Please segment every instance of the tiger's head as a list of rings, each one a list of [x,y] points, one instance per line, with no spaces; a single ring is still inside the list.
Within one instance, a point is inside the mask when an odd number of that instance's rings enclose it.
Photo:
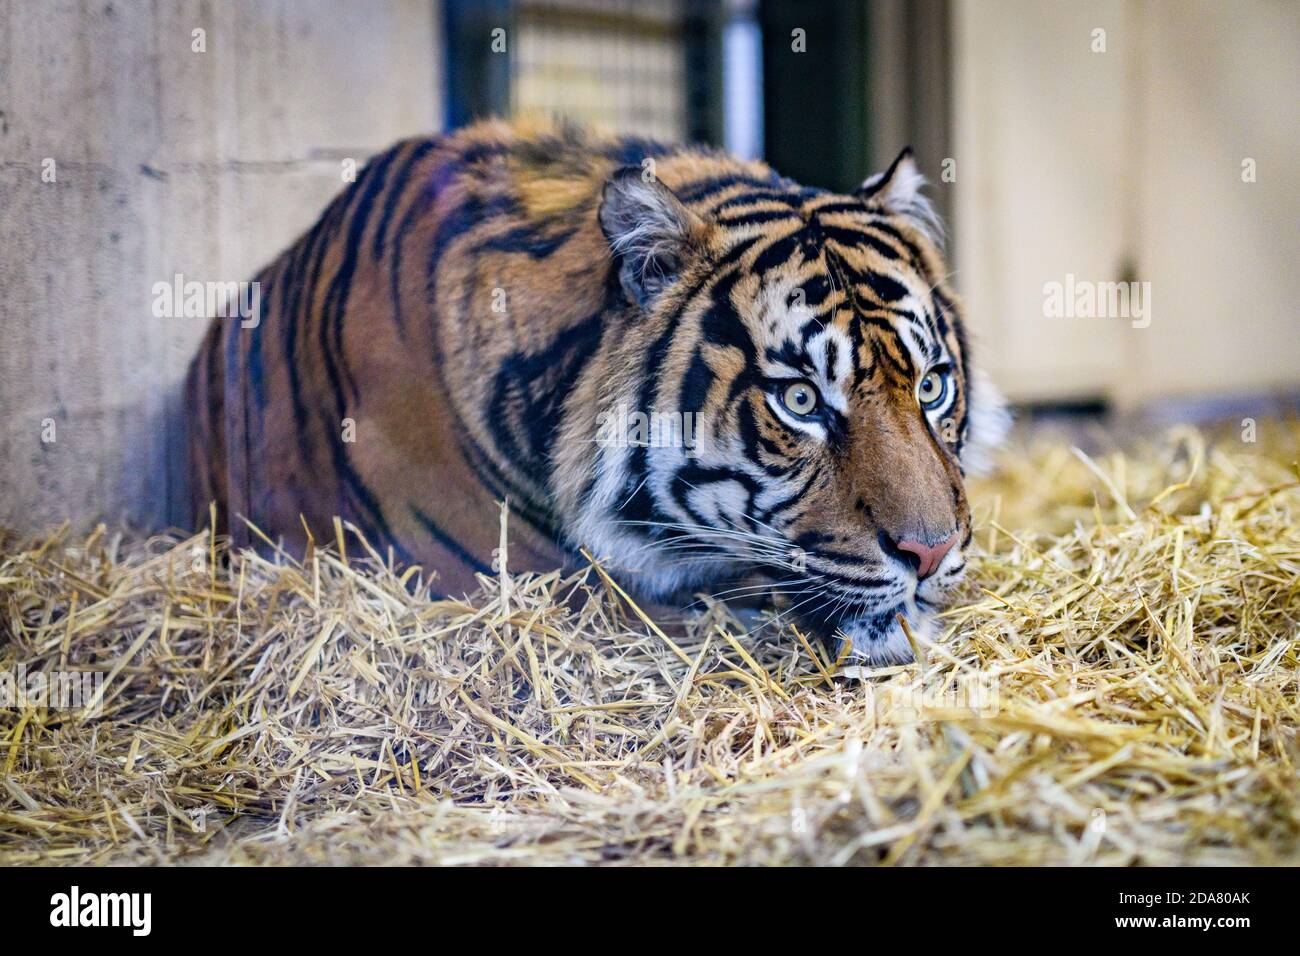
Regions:
[[[607,413],[615,400],[644,413],[646,441],[603,444],[583,531],[636,568],[660,595],[703,588],[760,571],[787,601],[792,618],[825,639],[848,638],[856,655],[874,663],[909,661],[913,653],[897,618],[924,634],[930,614],[946,605],[965,568],[972,523],[962,478],[1004,433],[1007,419],[1001,399],[972,363],[958,299],[947,286],[936,215],[919,190],[924,182],[907,150],[887,170],[868,179],[850,196],[809,189],[775,177],[704,194],[687,181],[675,189],[635,168],[617,172],[605,186],[598,216],[628,313],[623,374],[611,376]]]

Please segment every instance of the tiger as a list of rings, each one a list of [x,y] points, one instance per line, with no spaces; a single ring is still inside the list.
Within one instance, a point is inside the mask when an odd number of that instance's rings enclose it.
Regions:
[[[718,150],[605,133],[560,118],[486,119],[448,133],[406,139],[373,157],[302,236],[257,276],[258,322],[212,321],[185,380],[192,507],[197,524],[216,506],[219,526],[237,544],[260,535],[299,552],[343,519],[382,554],[432,573],[431,594],[464,595],[499,568],[504,507],[510,573],[584,567],[593,559],[646,602],[677,607],[706,592],[721,594],[741,582],[782,603],[789,621],[856,659],[879,665],[912,660],[912,636],[928,636],[963,575],[973,531],[963,476],[984,464],[1008,423],[1004,401],[973,360],[960,304],[942,257],[942,228],[910,149],[847,195],[801,185],[758,162]]]

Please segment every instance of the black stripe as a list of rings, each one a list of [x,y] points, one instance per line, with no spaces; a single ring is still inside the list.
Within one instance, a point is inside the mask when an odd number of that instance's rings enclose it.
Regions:
[[[400,337],[405,338],[404,318],[400,300],[400,281],[404,239],[409,234],[412,223],[429,212],[431,206],[444,189],[476,162],[505,154],[508,150],[505,145],[494,143],[482,143],[473,146],[437,167],[428,181],[421,186],[416,198],[410,203],[398,227],[392,246],[392,259],[390,275],[392,300],[394,304],[394,313]],[[442,145],[445,141],[436,140],[434,146]]]
[[[749,213],[742,213],[715,220],[721,225],[730,228],[737,228],[793,219],[798,215],[793,210],[761,210]]]
[[[924,261],[919,247],[913,243],[899,230],[892,225],[879,219],[872,219],[870,229],[885,235],[907,251],[908,258],[918,263]]]
[[[407,562],[409,556],[392,534],[379,501],[352,465],[341,435],[342,421],[348,408],[343,385],[346,377],[355,397],[356,389],[342,360],[342,327],[358,255],[362,247],[361,240],[371,207],[386,178],[387,169],[397,152],[390,150],[368,164],[358,179],[344,195],[348,201],[339,216],[345,218],[348,210],[352,213],[342,247],[343,258],[330,283],[319,319],[318,344],[327,376],[334,412],[333,417],[322,407],[319,418],[335,473],[342,479],[345,498],[350,494],[357,507],[350,509],[353,520],[368,540],[386,542]]]
[[[765,523],[772,524],[787,512],[805,501],[809,490],[820,476],[822,471],[821,465],[815,465],[799,489],[784,499],[763,510],[760,515],[760,519]]]
[[[372,248],[372,256],[377,259],[381,256],[390,223],[401,197],[406,191],[406,187],[411,170],[418,162],[432,151],[438,142],[434,137],[417,144],[395,172],[393,177],[392,184],[385,198],[383,209],[375,231]]]
[[[265,374],[263,358],[263,337],[266,326],[262,320],[274,311],[271,307],[272,295],[277,289],[272,277],[275,271],[273,266],[253,281],[258,282],[259,294],[259,313],[257,326],[246,330],[251,336],[245,364],[245,374],[259,418],[263,413],[266,405]]]
[[[818,216],[842,214],[855,214],[865,216],[870,214],[864,203],[851,201],[847,202],[835,201],[819,206],[814,206],[808,210],[811,214]]]
[[[786,184],[776,173],[771,173],[767,179],[760,179],[750,176],[731,174],[707,178],[682,185],[674,191],[680,201],[686,204],[702,203],[710,197],[738,185],[745,185],[756,191],[763,190],[778,191]]]
[[[554,227],[549,221],[513,228],[504,233],[486,239],[477,246],[475,252],[492,251],[511,253],[524,253],[534,260],[542,259],[550,256],[575,235],[579,227],[575,225],[550,234],[546,231]]]
[[[390,150],[368,164],[352,189],[356,194],[342,249],[342,260],[335,273],[325,300],[319,332],[321,349],[340,419],[347,403],[344,399],[343,386],[351,393],[353,403],[357,400],[357,389],[343,352],[343,328],[346,317],[348,301],[365,230],[375,201],[385,184],[388,169],[396,155],[396,150]]]
[[[467,433],[457,442],[463,457],[470,469],[495,500],[507,502],[510,510],[557,544],[564,545],[564,536],[549,509],[535,502],[524,489],[504,474],[483,450]]]
[[[727,467],[710,467],[689,463],[676,470],[669,484],[669,491],[678,507],[690,517],[695,524],[708,525],[706,518],[691,507],[687,499],[691,492],[701,490],[703,486],[720,483],[737,483],[746,491],[747,499],[744,513],[749,514],[754,511],[754,499],[763,489],[753,477],[739,470]]]
[[[935,289],[933,295],[941,315],[948,309],[954,309],[952,327],[958,346],[957,365],[963,390],[963,410],[957,425],[958,441],[955,445],[959,455],[965,444],[965,434],[969,420],[973,390],[972,384],[968,374],[971,358],[969,345],[963,324],[953,305],[942,292]]]
[[[605,150],[604,156],[623,165],[640,165],[645,158],[657,158],[675,154],[681,152],[681,146],[669,145],[651,139],[632,136],[622,137],[614,146]]]
[[[744,357],[748,368],[753,369],[757,358],[756,348],[745,324],[729,300],[738,277],[738,271],[733,269],[719,277],[710,292],[711,307],[701,316],[700,331],[705,341],[711,344],[740,350]]]
[[[545,348],[534,354],[515,352],[501,360],[492,387],[485,417],[494,444],[502,460],[513,463],[538,489],[549,489],[552,471],[550,467],[550,447],[561,420],[564,401],[573,390],[577,379],[598,347],[603,329],[603,306],[586,319],[555,336]]]
[[[433,303],[436,290],[437,272],[443,257],[453,242],[465,235],[476,225],[490,218],[516,213],[516,205],[511,197],[504,195],[496,195],[487,200],[477,195],[473,195],[442,217],[430,245],[426,265],[426,298]]]
[[[300,331],[307,331],[315,291],[318,287],[326,253],[335,234],[337,223],[345,211],[344,193],[334,200],[306,237],[296,246],[292,260],[284,267],[289,286],[283,310],[284,338],[283,348],[294,415],[295,430],[301,452],[306,456],[312,455],[316,446],[309,426],[307,409],[301,390],[301,369],[310,366],[310,362],[296,354]]]
[[[679,406],[683,414],[698,415],[704,408],[710,390],[715,379],[714,373],[705,360],[701,346],[697,345],[681,382]]]
[[[428,533],[440,544],[464,564],[480,573],[487,574],[493,573],[492,568],[478,559],[448,533],[439,527],[433,519],[418,507],[408,502],[412,512]]]
[[[750,270],[761,276],[770,270],[787,263],[793,256],[808,240],[808,230],[800,229],[776,239],[767,246],[755,259]]]
[[[867,246],[883,256],[891,260],[901,260],[904,256],[898,249],[878,238],[870,232],[837,225],[823,225],[821,229],[827,240],[851,249],[861,246]]]
[[[856,278],[866,285],[879,300],[887,304],[899,301],[907,297],[909,293],[906,286],[889,276],[879,272],[852,270]]]

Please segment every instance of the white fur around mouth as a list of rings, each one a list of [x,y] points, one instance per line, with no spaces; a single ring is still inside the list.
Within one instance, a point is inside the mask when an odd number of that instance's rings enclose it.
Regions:
[[[841,637],[848,639],[852,645],[850,660],[858,663],[879,666],[911,663],[914,659],[913,647],[902,627],[896,619],[892,619],[883,631],[876,627],[872,618],[863,617],[840,622],[838,630]],[[931,628],[929,617],[919,612],[913,607],[909,607],[904,615],[915,637],[921,642],[929,639]]]

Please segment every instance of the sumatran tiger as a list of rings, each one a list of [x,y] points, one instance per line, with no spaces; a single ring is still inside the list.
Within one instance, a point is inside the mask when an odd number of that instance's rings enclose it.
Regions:
[[[236,543],[249,534],[244,518],[293,549],[331,536],[337,514],[376,546],[435,573],[435,591],[465,593],[493,566],[506,501],[510,571],[578,567],[584,548],[647,600],[678,601],[758,575],[787,600],[793,619],[827,640],[848,638],[856,655],[871,662],[907,661],[912,653],[899,616],[917,632],[947,599],[964,570],[972,525],[962,477],[999,436],[1005,416],[1000,398],[975,366],[938,244],[938,224],[909,151],[849,195],[800,186],[764,165],[708,149],[605,136],[566,122],[481,122],[450,134],[405,140],[371,160],[310,230],[259,275],[260,322],[214,321],[187,378],[194,516],[203,521],[215,501]]]

